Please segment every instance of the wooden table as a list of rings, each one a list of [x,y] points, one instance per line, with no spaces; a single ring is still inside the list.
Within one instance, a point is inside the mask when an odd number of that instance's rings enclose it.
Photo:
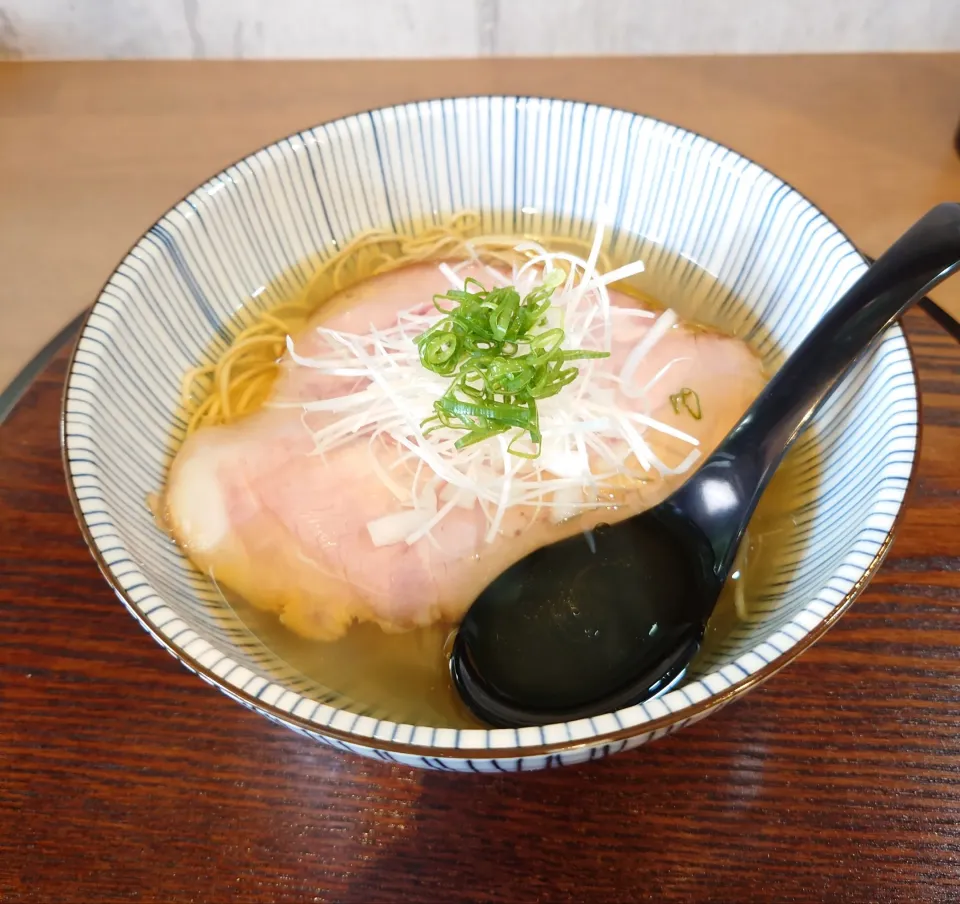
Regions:
[[[265,721],[211,690],[165,655],[114,600],[84,547],[67,502],[58,450],[58,411],[66,354],[63,344],[0,427],[0,902],[107,902],[466,901],[957,902],[960,890],[960,349],[923,314],[914,312],[907,325],[922,377],[924,445],[909,509],[888,561],[865,594],[819,645],[747,698],[672,738],[587,767],[538,774],[466,777],[413,771],[335,754]],[[469,90],[566,94],[647,110],[725,139],[788,177],[840,220],[867,252],[877,250],[934,200],[960,193],[950,140],[958,109],[960,57],[922,57],[893,61],[838,58],[810,61],[692,60],[451,64],[0,67],[0,259],[4,350],[22,320],[47,327],[45,306],[62,294],[79,310],[138,231],[185,190],[239,153],[307,122],[377,103]],[[957,280],[939,300],[957,299]]]

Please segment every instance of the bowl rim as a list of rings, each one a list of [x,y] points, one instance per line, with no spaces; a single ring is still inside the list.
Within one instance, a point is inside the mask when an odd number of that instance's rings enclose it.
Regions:
[[[286,726],[354,748],[431,760],[510,760],[564,754],[616,744],[641,736],[651,737],[671,727],[692,722],[735,700],[779,672],[822,638],[851,606],[879,570],[898,533],[915,487],[923,436],[922,397],[914,350],[899,321],[889,328],[901,334],[907,353],[917,411],[916,440],[904,495],[885,538],[858,580],[817,624],[770,661],[721,690],[664,715],[605,732],[535,744],[516,743],[512,746],[446,746],[388,739],[314,722],[225,682],[219,675],[163,636],[138,609],[101,554],[82,511],[70,468],[67,430],[68,394],[75,372],[76,354],[99,301],[117,270],[148,233],[150,226],[132,242],[108,275],[82,319],[66,368],[59,420],[61,458],[70,505],[83,538],[101,574],[124,606],[152,639],[189,670],[242,705]],[[596,102],[558,96],[499,94],[465,94],[426,97],[353,111],[303,127],[244,154],[201,181],[154,219],[151,226],[199,191],[217,175],[282,143],[321,127],[363,115],[410,109],[425,104],[464,101],[528,101],[569,104],[616,112],[668,126],[734,154],[780,182],[825,219],[869,267],[869,261],[835,220],[790,182],[739,150],[670,120]],[[504,729],[478,729],[485,736]],[[339,707],[331,707],[338,712],[350,712]]]

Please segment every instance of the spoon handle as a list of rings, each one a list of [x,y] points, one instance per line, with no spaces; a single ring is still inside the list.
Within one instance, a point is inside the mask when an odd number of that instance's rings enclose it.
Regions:
[[[681,508],[699,513],[695,518],[708,537],[717,555],[714,572],[721,582],[726,578],[739,539],[766,485],[785,454],[838,382],[894,321],[938,283],[960,269],[960,203],[942,203],[928,212],[894,243],[826,313],[776,373],[748,411],[681,491]],[[708,482],[720,480],[733,487],[731,507],[722,512],[704,502]]]
[[[943,203],[932,209],[904,233],[825,314],[778,371],[751,408],[749,414],[728,439],[765,448],[774,467],[845,372],[870,349],[871,342],[938,283],[960,268],[960,203]]]

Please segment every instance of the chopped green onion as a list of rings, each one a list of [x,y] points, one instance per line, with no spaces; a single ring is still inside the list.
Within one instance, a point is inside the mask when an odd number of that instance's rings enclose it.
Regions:
[[[703,417],[699,395],[692,389],[684,387],[678,393],[672,394],[669,398],[671,404],[676,414],[680,414],[681,407],[685,408],[694,419],[699,420]]]
[[[451,385],[434,406],[434,414],[422,423],[427,433],[443,427],[467,431],[454,445],[459,449],[518,428],[507,449],[512,455],[535,459],[540,453],[541,436],[536,401],[554,396],[576,379],[580,371],[567,362],[608,357],[608,352],[561,348],[566,332],[555,326],[534,334],[530,331],[544,324],[553,293],[567,279],[563,270],[555,269],[545,275],[543,283],[522,298],[514,286],[487,289],[475,278],[466,279],[462,290],[455,289],[434,297],[434,305],[445,317],[415,339],[422,365],[430,371],[452,379]],[[532,453],[516,448],[516,443],[526,434],[536,448]]]

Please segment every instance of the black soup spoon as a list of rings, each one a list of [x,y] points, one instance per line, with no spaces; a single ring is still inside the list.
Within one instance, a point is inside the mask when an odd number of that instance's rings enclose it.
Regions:
[[[455,686],[472,711],[491,726],[516,727],[576,719],[611,711],[650,698],[679,680],[698,649],[743,535],[763,491],[784,456],[826,397],[896,318],[960,266],[960,204],[946,202],[934,208],[907,231],[830,309],[789,357],[735,427],[690,479],[662,503],[643,513],[543,547],[521,559],[490,584],[466,612],[453,646],[450,665]]]

